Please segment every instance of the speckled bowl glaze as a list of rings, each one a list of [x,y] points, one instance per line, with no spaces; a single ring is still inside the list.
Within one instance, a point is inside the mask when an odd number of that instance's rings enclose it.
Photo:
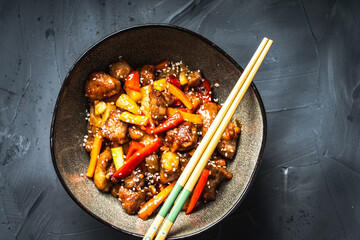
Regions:
[[[136,216],[127,215],[118,200],[107,193],[103,193],[97,189],[92,180],[82,175],[86,172],[89,161],[89,155],[82,146],[84,134],[86,133],[86,110],[88,106],[88,101],[84,94],[84,82],[93,71],[100,70],[107,70],[109,65],[118,60],[120,55],[127,60],[131,66],[137,67],[146,64],[155,64],[164,59],[175,61],[181,60],[189,65],[190,69],[200,69],[204,77],[208,78],[213,83],[219,83],[219,87],[213,89],[213,98],[218,98],[220,103],[224,102],[242,72],[242,68],[228,55],[213,43],[198,34],[176,26],[162,25],[144,25],[121,30],[104,38],[93,46],[78,59],[66,77],[59,93],[55,107],[51,129],[50,141],[53,164],[59,178],[65,189],[78,205],[91,215],[105,224],[123,232],[140,237],[144,234],[150,225],[155,214],[145,222]],[[183,238],[197,234],[213,226],[227,216],[239,205],[249,188],[254,178],[264,149],[266,133],[266,121],[264,109],[260,96],[254,84],[252,84],[234,115],[243,123],[241,136],[238,145],[236,156],[229,164],[228,168],[233,174],[233,180],[224,182],[218,192],[216,201],[210,202],[197,208],[194,213],[186,216],[181,212],[169,235],[170,238]]]

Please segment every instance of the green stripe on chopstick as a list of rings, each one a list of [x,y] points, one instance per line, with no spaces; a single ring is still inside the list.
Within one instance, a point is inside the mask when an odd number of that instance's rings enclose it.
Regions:
[[[179,196],[169,214],[166,219],[171,222],[174,223],[178,215],[191,192],[187,189],[184,188],[181,192]]]
[[[177,197],[179,193],[183,188],[183,186],[182,186],[177,183],[176,183],[174,187],[167,198],[165,202],[161,208],[158,214],[165,218],[169,210],[173,204]]]
[[[144,237],[143,240],[150,240],[154,238],[158,229],[165,218],[168,212],[172,206],[178,195],[183,188],[184,187],[179,184],[177,182],[167,198],[156,217]]]

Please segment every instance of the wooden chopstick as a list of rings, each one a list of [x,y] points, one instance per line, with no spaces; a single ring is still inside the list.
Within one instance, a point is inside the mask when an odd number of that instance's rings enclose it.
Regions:
[[[162,227],[157,235],[156,239],[165,239],[172,225],[180,211],[184,203],[194,187],[201,173],[214,150],[223,132],[227,126],[238,105],[243,97],[252,80],[266,55],[273,41],[264,38],[257,50],[225,102],[211,126],[192,157],[178,180],[173,190],[168,197],[143,239],[152,239],[155,235],[166,215],[185,183],[186,183],[185,188],[181,193]]]
[[[264,38],[257,50],[237,82],[226,101],[219,112],[216,118],[209,129],[194,153],[178,180],[170,194],[158,213],[143,239],[153,239],[156,233],[167,214],[173,203],[182,189],[196,165],[198,161],[203,153],[206,147],[209,143],[214,133],[218,126],[221,122],[225,112],[228,110],[231,104],[235,98],[240,88],[249,74],[251,70],[258,58],[258,57],[263,50],[268,40],[267,38]]]
[[[208,160],[211,156],[217,145],[224,131],[228,125],[238,105],[239,104],[251,83],[253,78],[270,48],[273,41],[269,40],[266,45],[263,51],[251,71],[248,77],[243,85],[240,90],[233,103],[230,107],[224,118],[214,135],[194,170],[192,174],[188,180],[184,188],[181,192],[177,200],[169,214],[166,218],[164,223],[159,232],[155,240],[165,239],[169,231],[180,211],[182,207],[189,195],[193,189],[197,181],[206,165]]]

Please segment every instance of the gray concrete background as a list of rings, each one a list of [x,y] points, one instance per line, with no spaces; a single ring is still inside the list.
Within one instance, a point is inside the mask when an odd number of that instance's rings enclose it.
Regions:
[[[22,1],[14,0],[0,2],[0,195],[0,239],[111,239],[133,239],[100,223],[77,206],[67,194],[58,180],[52,165],[49,147],[50,124],[56,97],[67,72],[78,57],[94,43],[109,34],[122,28],[144,23],[169,23],[190,29],[206,37],[221,47],[242,66],[246,65],[263,36],[273,39],[274,44],[254,81],[264,101],[268,120],[268,137],[262,164],[253,186],[242,205],[221,223],[195,239],[291,239],[360,239],[360,56],[360,2],[355,0],[333,1],[290,0],[216,1],[57,1]]]

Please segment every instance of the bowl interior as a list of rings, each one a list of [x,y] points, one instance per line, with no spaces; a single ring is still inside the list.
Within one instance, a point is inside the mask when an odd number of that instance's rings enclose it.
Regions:
[[[168,59],[175,62],[181,60],[189,65],[190,69],[200,69],[204,77],[209,79],[211,83],[219,82],[219,87],[214,87],[213,92],[214,98],[218,98],[220,103],[224,102],[241,73],[241,68],[220,49],[207,40],[189,31],[177,27],[163,26],[155,26],[137,27],[121,31],[106,38],[95,45],[82,56],[76,63],[65,80],[61,90],[55,107],[51,138],[52,153],[54,165],[58,175],[66,190],[79,205],[93,216],[107,224],[120,230],[135,235],[143,235],[150,225],[154,216],[144,222],[136,216],[128,216],[121,206],[119,200],[106,193],[99,192],[92,180],[80,175],[86,172],[89,161],[89,155],[82,146],[84,134],[86,133],[86,110],[88,106],[88,102],[84,95],[83,86],[90,73],[97,70],[107,70],[109,65],[117,60],[121,56],[128,61],[131,66],[136,67],[146,64],[155,64],[161,60]],[[216,223],[229,213],[239,203],[253,178],[264,146],[265,130],[265,116],[261,100],[254,85],[247,92],[235,115],[243,124],[241,136],[238,145],[236,156],[227,167],[233,174],[233,180],[224,182],[218,192],[216,201],[204,205],[192,214],[186,216],[181,212],[169,235],[178,238],[198,233],[208,228]]]

